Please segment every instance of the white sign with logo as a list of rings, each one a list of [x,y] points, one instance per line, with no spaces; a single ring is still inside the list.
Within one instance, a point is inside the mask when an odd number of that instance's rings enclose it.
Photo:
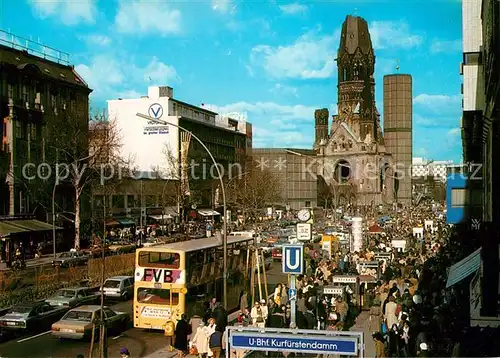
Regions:
[[[120,155],[125,160],[133,159],[135,178],[160,179],[178,179],[178,169],[174,164],[178,163],[180,150],[179,129],[175,126],[179,124],[179,116],[169,116],[168,110],[169,106],[169,101],[167,97],[153,97],[121,100],[108,100],[108,117],[116,123],[117,130],[120,134],[122,145],[120,149]],[[152,118],[150,119],[138,117],[137,113]],[[169,153],[169,158],[164,154],[167,149]],[[157,123],[156,121],[167,122],[168,124]]]
[[[357,281],[357,277],[353,276],[333,276],[333,278],[332,282],[335,283],[356,283]]]
[[[297,232],[296,236],[299,241],[310,241],[312,236],[312,225],[308,223],[298,223],[297,226]]]
[[[146,307],[142,307],[141,314],[142,317],[147,318],[159,318],[169,320],[171,317],[171,312],[170,308],[160,308]]]
[[[328,287],[328,286],[323,288],[323,294],[328,295],[342,295],[344,291],[344,288],[342,287]]]

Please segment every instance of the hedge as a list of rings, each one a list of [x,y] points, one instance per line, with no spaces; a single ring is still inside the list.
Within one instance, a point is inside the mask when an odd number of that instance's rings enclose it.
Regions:
[[[41,268],[34,270],[26,270],[21,272],[5,271],[0,273],[0,309],[16,304],[35,301],[47,298],[54,294],[60,289],[65,287],[86,286],[88,285],[93,287],[101,285],[101,278],[102,258],[89,260],[87,267],[71,267],[67,269],[51,268]],[[135,254],[128,254],[106,257],[105,260],[105,278],[121,275],[133,275],[135,267]]]

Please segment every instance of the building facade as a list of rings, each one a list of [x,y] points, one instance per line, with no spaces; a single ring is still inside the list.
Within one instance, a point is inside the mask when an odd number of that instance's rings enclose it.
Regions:
[[[408,206],[412,204],[412,176],[411,172],[412,162],[412,79],[411,75],[403,74],[384,75],[383,83],[384,93],[384,138],[386,150],[391,153],[394,164],[402,175],[398,181],[398,186],[394,191],[396,201]]]
[[[36,48],[41,46],[26,39],[21,40],[13,35],[4,33],[1,38],[13,40],[0,40],[0,111],[2,122],[2,144],[0,148],[0,215],[16,215],[36,212],[38,217],[45,217],[49,214],[55,185],[55,162],[64,162],[64,158],[55,154],[64,152],[66,148],[57,148],[62,141],[73,142],[83,154],[88,146],[87,132],[89,95],[91,91],[86,83],[66,60],[70,56],[56,50],[49,49],[58,56],[50,56]],[[74,211],[73,190],[61,184],[54,195],[58,211]],[[26,43],[26,47],[21,47],[17,43]]]
[[[217,170],[206,150],[193,136],[201,140],[214,157],[223,175],[228,175],[229,171],[244,171],[245,162],[251,153],[252,125],[245,120],[220,115],[211,110],[181,101],[174,97],[174,88],[165,86],[149,87],[147,96],[134,99],[118,99],[108,101],[108,110],[110,118],[116,121],[117,127],[123,135],[121,154],[124,158],[135,158],[132,165],[136,167],[137,176],[123,180],[111,193],[104,193],[96,187],[94,205],[98,206],[106,195],[110,204],[110,211],[116,217],[129,217],[139,224],[147,222],[147,216],[159,216],[167,207],[170,215],[185,206],[189,208],[216,208],[219,204],[215,194],[218,190]],[[183,128],[179,129],[172,125],[164,125],[136,117],[137,112],[159,120],[163,120]]]
[[[499,239],[500,235],[499,212],[500,205],[497,185],[499,174],[499,106],[500,86],[499,82],[500,28],[500,2],[493,0],[462,0],[463,61],[460,66],[463,77],[463,105],[462,128],[463,155],[469,169],[466,174],[466,181],[461,189],[461,196],[450,194],[451,206],[467,208],[460,226],[478,250],[474,253],[480,258],[480,264],[475,270],[471,270],[475,275],[469,286],[471,295],[470,320],[471,326],[492,327],[500,327],[499,304]],[[460,266],[459,262],[453,266]]]
[[[259,166],[273,174],[279,181],[282,190],[281,195],[282,202],[276,204],[282,204],[286,209],[295,210],[299,210],[306,207],[310,208],[314,208],[318,206],[318,196],[316,166],[316,154],[314,150],[308,149],[280,148],[254,148],[252,151],[252,158]]]
[[[329,126],[329,113],[327,109],[317,110],[315,114],[316,136],[314,146],[318,159],[318,174],[326,187],[330,189],[334,196],[344,198],[336,205],[346,205],[353,202],[359,205],[372,205],[392,202],[394,196],[395,180],[390,173],[392,162],[390,154],[386,152],[380,121],[380,116],[375,103],[375,83],[374,79],[375,57],[367,22],[362,18],[355,16],[347,16],[343,24],[337,57],[338,71],[338,115],[333,115],[333,124]]]

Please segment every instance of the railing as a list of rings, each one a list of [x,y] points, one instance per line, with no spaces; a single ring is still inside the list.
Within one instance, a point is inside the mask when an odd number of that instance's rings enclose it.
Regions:
[[[28,39],[18,36],[6,31],[0,30],[0,44],[19,50],[26,51],[31,54],[57,63],[65,65],[69,65],[69,54],[56,49]]]

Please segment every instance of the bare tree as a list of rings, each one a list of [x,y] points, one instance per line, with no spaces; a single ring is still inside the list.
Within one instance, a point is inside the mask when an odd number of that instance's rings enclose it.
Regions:
[[[259,218],[262,214],[261,211],[268,206],[281,202],[281,196],[282,190],[280,180],[268,170],[263,170],[253,165],[246,167],[247,171],[237,178],[230,179],[227,185],[227,195],[229,205],[242,212],[245,217]]]
[[[115,121],[109,119],[104,111],[97,113],[89,120],[79,115],[80,111],[68,111],[63,114],[64,124],[55,122],[56,127],[51,129],[51,145],[55,148],[56,162],[60,163],[59,169],[56,173],[56,180],[64,180],[72,186],[74,193],[75,234],[74,243],[75,249],[80,247],[81,202],[83,190],[90,185],[103,185],[114,178],[120,177],[127,172],[122,169],[128,167],[129,163],[120,156],[120,149],[122,145],[121,136]]]

